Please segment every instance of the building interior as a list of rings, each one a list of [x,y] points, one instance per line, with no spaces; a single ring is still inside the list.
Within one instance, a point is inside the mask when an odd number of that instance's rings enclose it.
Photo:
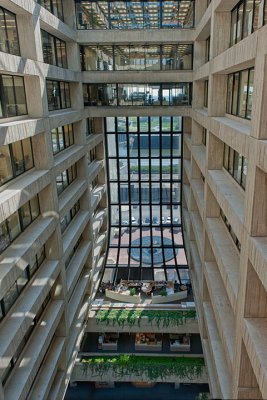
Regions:
[[[147,400],[267,399],[267,0],[0,0],[0,400],[113,400],[143,398]]]

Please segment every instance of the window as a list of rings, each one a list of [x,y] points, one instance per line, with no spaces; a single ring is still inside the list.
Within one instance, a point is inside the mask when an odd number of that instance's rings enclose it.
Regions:
[[[17,211],[0,224],[0,254],[18,237],[20,233],[26,229],[28,225],[32,223],[38,216],[40,213],[39,202],[38,195],[26,203]]]
[[[34,167],[32,148],[31,138],[29,138],[7,145],[0,146],[0,186],[4,184],[19,175]]]
[[[141,45],[137,46],[131,45],[109,46],[105,45],[99,46],[80,46],[81,66],[82,70],[97,70],[101,71],[114,70],[121,70],[125,71],[132,70],[150,70],[154,71],[161,70],[192,70],[193,66],[193,44],[164,44],[163,46],[150,44],[152,45]]]
[[[0,51],[16,55],[20,55],[19,42],[18,36],[16,19],[16,15],[1,7],[0,8]]]
[[[92,162],[97,159],[96,153],[96,149],[95,147],[89,151],[89,155],[88,159],[89,163]]]
[[[246,186],[247,168],[247,159],[243,156],[241,155],[230,147],[228,145],[224,144],[224,167],[234,178],[245,191]]]
[[[66,214],[62,219],[60,223],[61,227],[61,233],[63,233],[80,209],[80,201],[78,200],[74,205]]]
[[[99,1],[76,0],[76,11],[77,29],[87,30],[92,29],[118,29],[122,30],[135,29],[155,29],[166,28],[170,29],[181,28],[194,28],[194,0],[170,0],[167,2],[161,0],[154,3],[142,0],[135,2],[129,2],[129,5],[124,1],[101,1],[99,4]]]
[[[4,75],[0,75],[0,118],[6,118],[24,115],[28,114],[27,113],[26,98],[25,93],[24,82],[24,78],[19,76]]]
[[[64,21],[63,10],[63,1],[61,0],[37,0],[37,4],[38,3],[49,11],[57,17],[63,21]]]
[[[59,39],[45,31],[41,30],[42,36],[42,40],[43,52],[44,62],[50,64],[58,66],[63,68],[67,68],[66,44],[63,40]]]
[[[264,0],[241,0],[234,8],[231,13],[231,40],[230,44],[231,46],[237,43],[246,37],[251,34],[262,26],[264,22]],[[263,15],[263,18],[260,16]]]
[[[210,59],[210,36],[206,39],[205,46],[205,62],[208,62]]]
[[[68,82],[47,80],[46,83],[47,91],[48,103],[48,107],[49,111],[57,110],[62,109],[69,108],[71,107],[70,94],[70,85]]]
[[[73,124],[69,124],[64,126],[52,129],[51,133],[53,150],[53,154],[56,154],[65,149],[73,145],[74,143]]]
[[[19,296],[22,291],[28,283],[33,275],[43,262],[45,258],[45,247],[43,246],[38,252],[35,256],[32,262],[28,265],[26,267],[19,278],[15,282],[6,293],[4,297],[0,301],[0,306],[2,318],[0,315],[0,320],[6,315],[13,305]]]
[[[241,244],[238,239],[233,230],[225,215],[221,209],[220,210],[220,214],[222,219],[230,234],[233,240],[235,245],[240,253],[241,250]]]
[[[40,320],[41,317],[43,312],[47,305],[51,297],[50,293],[49,293],[42,304],[39,310],[25,334],[23,338],[17,348],[7,368],[3,373],[2,382],[4,386],[16,364],[28,341],[32,333],[34,328]]]
[[[228,75],[227,94],[227,99],[226,112],[228,113],[242,118],[251,119],[252,107],[253,81],[254,81],[254,68],[249,69],[233,73]]]
[[[210,81],[206,80],[204,82],[204,107],[208,108],[206,107],[208,107],[208,96],[209,86],[209,82]]]
[[[69,168],[56,177],[57,190],[58,196],[77,178],[77,164],[74,164]]]
[[[205,147],[206,146],[207,134],[207,129],[203,128],[202,133],[202,143]]]
[[[83,238],[82,239],[82,235],[81,235],[75,245],[67,259],[65,263],[65,269],[67,269],[71,261]]]
[[[84,106],[95,106],[99,105],[110,106],[115,106],[119,105],[126,106],[152,106],[150,105],[159,106],[186,106],[191,105],[192,95],[192,83],[166,83],[158,84],[146,83],[144,84],[83,84],[84,102]]]

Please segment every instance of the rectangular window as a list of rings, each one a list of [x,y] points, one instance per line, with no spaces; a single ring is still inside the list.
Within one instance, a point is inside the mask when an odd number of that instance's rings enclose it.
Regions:
[[[0,146],[0,186],[14,178],[30,169],[34,167],[31,139],[30,138],[7,145]]]
[[[204,82],[204,107],[208,108],[206,107],[208,107],[208,96],[209,86],[209,82],[210,81],[206,80]]]
[[[233,229],[230,224],[222,210],[221,208],[220,210],[220,214],[223,221],[232,238],[233,241],[239,252],[241,251],[241,244],[238,239],[233,230]]]
[[[43,52],[44,62],[50,64],[58,66],[63,68],[67,68],[66,48],[66,44],[63,40],[59,39],[54,36],[43,30],[41,30],[42,36],[42,40]]]
[[[202,143],[205,147],[206,146],[207,134],[207,129],[205,128],[203,128],[202,135]]]
[[[231,39],[230,44],[231,46],[237,43],[260,28],[264,23],[264,7],[266,7],[265,2],[267,0],[241,0],[233,9],[231,13]]]
[[[48,103],[48,107],[49,111],[52,111],[61,109],[70,108],[71,107],[70,94],[70,86],[69,82],[57,81],[51,80],[47,80],[46,83],[47,93]]]
[[[76,0],[76,15],[77,29],[81,30],[100,29],[117,29],[121,30],[136,29],[158,29],[165,28],[169,29],[194,28],[194,0],[175,0],[151,2],[142,0],[128,3],[124,1],[100,1]]]
[[[77,177],[77,164],[74,164],[69,168],[61,173],[61,174],[57,176],[56,180],[57,188],[57,192],[59,196]]]
[[[74,205],[67,213],[62,219],[60,223],[61,227],[61,233],[63,233],[66,229],[72,220],[78,212],[80,209],[80,201],[78,200]]]
[[[4,75],[0,75],[0,118],[6,118],[24,115],[28,114],[27,113],[26,100],[24,84],[24,78],[19,76]]]
[[[205,46],[205,62],[208,62],[210,59],[210,36],[206,39]]]
[[[254,78],[254,67],[249,69],[233,73],[228,75],[227,92],[227,99],[226,112],[230,114],[235,115],[242,118],[251,119],[252,105],[253,84]]]
[[[65,149],[73,145],[74,143],[74,139],[73,128],[72,124],[69,124],[64,126],[52,129],[51,133],[52,141],[53,153],[56,154]]]
[[[58,18],[63,21],[64,21],[63,8],[63,4],[62,0],[37,0],[38,5],[39,4],[56,16]]]
[[[16,239],[19,235],[40,213],[38,196],[36,196],[26,203],[17,211],[10,216],[4,221],[0,225],[0,253],[4,251],[11,243],[12,241]]]
[[[20,54],[19,41],[18,36],[16,19],[16,15],[5,9],[0,6],[0,51],[12,54],[19,56]]]
[[[232,148],[225,144],[224,145],[224,159],[223,166],[244,190],[245,190],[246,185],[247,167],[247,159],[236,151],[232,149]]]
[[[192,83],[179,83],[157,84],[148,83],[140,84],[125,84],[122,83],[118,84],[83,84],[84,106],[95,106],[99,105],[110,106],[115,106],[119,105],[124,106],[167,106],[171,105],[176,106],[186,106],[191,105],[192,95]]]

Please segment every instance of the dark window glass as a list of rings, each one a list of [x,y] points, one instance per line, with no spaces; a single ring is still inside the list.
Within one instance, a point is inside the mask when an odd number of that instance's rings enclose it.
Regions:
[[[233,240],[233,241],[239,252],[241,251],[241,244],[238,239],[233,230],[233,229],[230,224],[222,210],[220,210],[220,214],[223,221]]]
[[[0,75],[0,118],[5,118],[23,115],[27,114],[26,99],[25,94],[24,81],[23,77],[7,75]]]
[[[206,80],[204,82],[204,107],[208,107],[208,96],[209,82],[210,81]]]
[[[45,31],[41,30],[42,36],[42,42],[43,50],[44,62],[50,64],[58,66],[63,68],[67,68],[66,48],[66,44],[63,40],[59,39]]]
[[[48,106],[49,111],[57,110],[62,109],[69,108],[71,107],[70,96],[70,87],[68,82],[58,81],[47,80],[46,83],[47,90]]]
[[[56,154],[61,151],[69,147],[74,144],[73,128],[71,124],[52,129],[51,133],[52,141],[53,153]]]
[[[227,101],[226,112],[247,119],[251,119],[252,105],[253,86],[254,76],[254,70],[253,68],[245,70],[228,75],[227,96]]]
[[[247,167],[247,160],[246,158],[235,151],[230,147],[225,144],[224,147],[224,160],[223,165],[226,170],[230,173],[243,189],[245,189],[246,185]]]
[[[261,27],[264,23],[264,14],[265,0],[241,0],[231,12],[231,38],[230,45],[233,45],[246,37]]]
[[[12,13],[1,7],[0,8],[0,51],[1,51],[16,55],[20,55],[19,42],[17,30],[16,18],[15,14]]]
[[[37,2],[57,17],[63,21],[64,21],[63,9],[63,5],[62,0],[37,0]]]
[[[190,83],[152,84],[147,84],[83,84],[84,102],[84,106],[93,105],[103,105],[114,106],[118,105],[127,106],[141,106],[152,105],[156,106],[165,105],[184,106],[191,105],[191,100],[192,96]]]

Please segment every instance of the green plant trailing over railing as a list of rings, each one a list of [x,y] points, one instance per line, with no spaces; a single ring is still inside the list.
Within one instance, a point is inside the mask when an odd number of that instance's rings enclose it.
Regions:
[[[170,376],[175,376],[181,379],[193,380],[201,376],[203,372],[204,362],[204,358],[178,357],[153,357],[129,355],[120,355],[116,356],[109,356],[84,358],[81,360],[83,372],[86,376],[89,372],[92,378],[96,376],[102,378],[104,374],[109,373],[111,369],[115,379],[133,375],[140,377],[144,376],[150,380],[164,379]]]
[[[164,328],[180,326],[186,323],[188,319],[196,319],[196,310],[175,310],[171,311],[165,310],[138,310],[116,309],[108,309],[106,310],[98,310],[95,312],[96,324],[103,323],[107,325],[116,326],[114,325],[123,326],[126,324],[133,327],[136,323],[140,328],[141,318],[143,317],[147,317],[148,321],[151,325],[155,321],[158,328]]]

